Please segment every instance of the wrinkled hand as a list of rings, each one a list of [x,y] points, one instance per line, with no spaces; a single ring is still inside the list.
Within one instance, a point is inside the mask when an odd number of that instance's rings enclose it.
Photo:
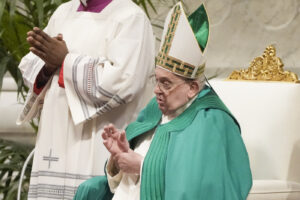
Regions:
[[[111,154],[113,156],[114,156],[119,153],[126,152],[128,152],[130,148],[127,140],[125,131],[121,131],[117,130],[113,124],[108,124],[110,125],[104,126],[104,129],[102,133],[103,143],[104,145]]]
[[[49,71],[54,71],[61,66],[68,52],[68,49],[64,40],[63,39],[61,34],[60,34],[56,37],[53,38],[40,29],[36,27],[32,29],[34,30],[28,32],[27,35],[27,40],[31,47],[30,46],[30,51],[39,57],[46,63],[46,67],[47,67]]]
[[[113,158],[115,161],[115,162],[119,169],[126,173],[131,173],[138,174],[140,173],[141,163],[143,158],[144,157],[130,149],[128,152],[124,152],[116,154]]]

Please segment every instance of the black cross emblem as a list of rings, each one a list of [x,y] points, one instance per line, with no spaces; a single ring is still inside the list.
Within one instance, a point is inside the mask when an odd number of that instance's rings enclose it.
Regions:
[[[52,157],[52,149],[50,149],[49,156],[43,156],[43,160],[48,161],[49,162],[48,166],[48,170],[51,166],[51,162],[53,161],[57,161],[60,159],[57,157]]]

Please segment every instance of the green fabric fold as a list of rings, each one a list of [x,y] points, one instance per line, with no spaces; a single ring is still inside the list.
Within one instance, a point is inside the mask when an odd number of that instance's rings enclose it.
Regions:
[[[161,119],[162,115],[155,98],[153,98],[144,110],[140,114],[136,122],[130,124],[126,130],[128,140],[131,141],[136,137],[156,127],[155,135],[154,136],[148,152],[144,160],[142,172],[141,191],[141,199],[146,200],[156,199],[157,200],[164,199],[165,193],[165,169],[168,150],[169,139],[172,132],[183,130],[190,125],[200,109],[206,109],[210,108],[219,109],[227,113],[237,122],[223,103],[215,93],[210,88],[206,87],[198,96],[191,106],[180,115],[168,123],[162,125],[158,125]]]
[[[238,123],[220,99],[210,88],[206,87],[200,93],[190,107],[189,107],[180,115],[168,123],[159,125],[162,116],[155,98],[152,99],[145,109],[140,112],[137,120],[129,125],[126,130],[127,137],[133,149],[135,141],[139,136],[152,129],[156,131],[149,149],[143,163],[141,181],[140,200],[184,200],[188,199],[231,200],[246,200],[248,194],[252,185],[252,178],[248,155],[244,144],[241,137]],[[97,200],[111,199],[113,194],[110,193],[106,177],[96,177],[81,184],[74,199]]]
[[[188,20],[191,26],[195,36],[202,51],[202,53],[205,49],[208,41],[209,33],[209,23],[207,13],[203,4],[201,4],[196,11],[191,14],[188,18]]]

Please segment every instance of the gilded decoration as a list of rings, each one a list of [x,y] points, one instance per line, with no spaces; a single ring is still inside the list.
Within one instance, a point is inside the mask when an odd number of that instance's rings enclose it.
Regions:
[[[262,56],[260,57],[255,58],[251,63],[249,68],[247,69],[236,70],[232,72],[230,76],[229,75],[228,80],[244,80],[267,81],[272,81],[291,82],[298,83],[300,82],[298,78],[297,74],[294,73],[289,71],[284,71],[283,66],[284,68],[284,65],[282,61],[279,57],[276,56],[276,49],[273,45],[269,45],[265,50]]]

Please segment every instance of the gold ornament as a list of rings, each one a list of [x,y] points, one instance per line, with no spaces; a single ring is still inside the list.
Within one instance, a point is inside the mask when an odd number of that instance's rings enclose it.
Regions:
[[[280,58],[276,56],[276,51],[275,46],[271,45],[266,48],[266,49],[261,57],[258,57],[254,59],[251,63],[249,68],[247,69],[237,70],[233,71],[229,77],[228,76],[228,80],[249,80],[254,81],[252,80],[259,81],[273,81],[290,82],[299,83],[298,77],[295,73],[288,71],[284,71],[283,66],[284,68],[284,65]]]

